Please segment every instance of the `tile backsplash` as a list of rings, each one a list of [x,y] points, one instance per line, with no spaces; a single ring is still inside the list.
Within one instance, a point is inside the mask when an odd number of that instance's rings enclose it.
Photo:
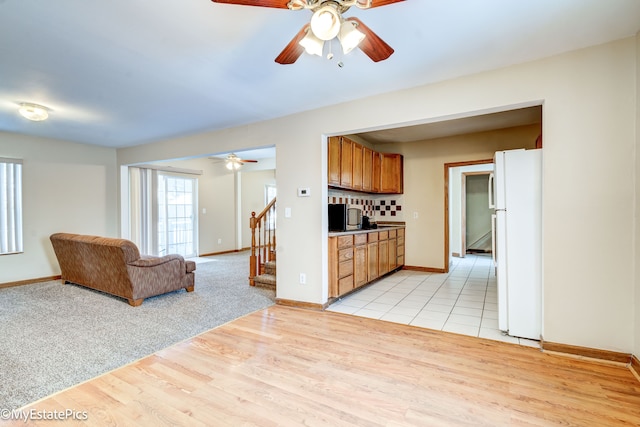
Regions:
[[[330,189],[328,192],[328,203],[344,203],[350,206],[362,209],[364,215],[368,216],[375,221],[404,221],[402,195],[377,195],[362,193],[334,190]]]

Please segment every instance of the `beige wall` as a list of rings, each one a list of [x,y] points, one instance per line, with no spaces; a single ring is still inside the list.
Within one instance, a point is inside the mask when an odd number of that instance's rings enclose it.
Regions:
[[[251,148],[257,140],[262,145],[275,145],[277,149],[278,217],[278,298],[322,304],[327,300],[326,212],[326,141],[322,135],[348,134],[370,129],[439,120],[543,103],[544,156],[543,161],[544,338],[550,341],[596,348],[630,352],[634,343],[634,238],[630,230],[634,230],[636,98],[634,88],[636,80],[636,37],[528,63],[359,100],[265,122],[173,139],[149,145],[118,150],[118,163],[126,163]],[[442,202],[437,210],[421,200],[405,200],[424,213],[434,229],[442,229]],[[443,251],[432,248],[418,256],[407,247],[407,261],[442,264]],[[414,168],[416,160],[407,160],[408,193],[423,175]],[[312,196],[298,199],[296,192],[297,187],[310,187]],[[307,285],[300,285],[297,278],[302,271],[307,274]],[[425,183],[442,189],[442,170],[438,181]],[[284,210],[291,208],[291,218],[284,218]],[[467,160],[470,153],[464,153],[458,160]],[[405,147],[408,154],[419,148]]]
[[[60,270],[48,237],[55,232],[69,232],[117,237],[117,201],[116,150],[50,139],[24,136],[0,131],[0,157],[23,159],[23,217],[24,253],[0,256],[0,283],[47,277],[60,274]]]

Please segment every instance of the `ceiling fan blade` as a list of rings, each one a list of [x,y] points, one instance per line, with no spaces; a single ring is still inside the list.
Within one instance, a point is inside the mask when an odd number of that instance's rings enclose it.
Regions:
[[[280,64],[293,64],[301,55],[304,51],[304,49],[299,43],[305,36],[310,26],[309,24],[306,24],[296,35],[283,50],[274,61]]]
[[[394,49],[392,48],[356,17],[351,17],[346,20],[356,22],[358,30],[365,34],[365,37],[358,47],[375,62],[379,62],[388,58],[394,53]]]
[[[373,1],[370,7],[371,8],[383,6],[399,2],[406,1],[404,0],[373,0]]]
[[[288,9],[288,6],[289,0],[211,0],[215,3],[220,3],[240,5],[251,6],[255,6],[277,8],[281,8]]]
[[[257,163],[258,161],[259,160],[254,160],[240,159],[239,161],[243,163]]]

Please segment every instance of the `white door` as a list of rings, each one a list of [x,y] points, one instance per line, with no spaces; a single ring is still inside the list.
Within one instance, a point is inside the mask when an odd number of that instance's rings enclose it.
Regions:
[[[163,174],[158,174],[158,216],[157,239],[157,253],[161,256],[169,254],[179,254],[186,258],[197,256],[197,179]]]

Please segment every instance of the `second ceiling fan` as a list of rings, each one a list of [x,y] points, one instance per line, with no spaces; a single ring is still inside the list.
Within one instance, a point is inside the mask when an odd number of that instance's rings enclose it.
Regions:
[[[313,12],[310,23],[304,25],[301,29],[278,56],[275,61],[281,64],[292,64],[305,52],[319,56],[323,56],[324,43],[337,37],[345,54],[358,47],[371,59],[375,62],[381,61],[390,57],[394,50],[355,16],[344,19],[341,15],[353,6],[364,9],[382,6],[400,2],[405,0],[211,0],[214,2],[240,5],[290,9],[295,10],[307,9]]]

